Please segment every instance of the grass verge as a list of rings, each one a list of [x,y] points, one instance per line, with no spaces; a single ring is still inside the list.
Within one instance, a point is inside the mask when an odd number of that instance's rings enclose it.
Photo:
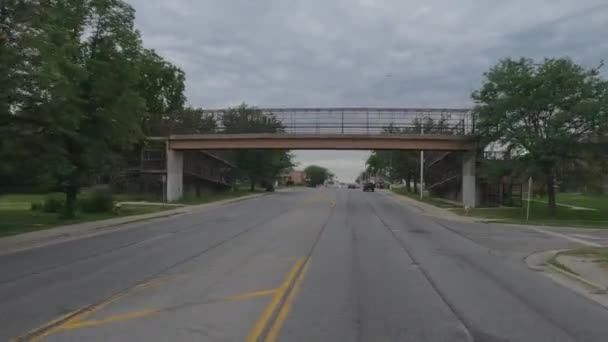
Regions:
[[[78,212],[73,219],[63,219],[56,213],[49,213],[31,210],[31,203],[42,203],[50,195],[62,196],[59,194],[48,194],[8,194],[0,196],[0,236],[8,236],[65,225],[101,220],[119,217],[152,213],[177,208],[173,205],[158,205],[122,204],[118,212],[96,213],[88,213]],[[199,197],[187,195],[178,204],[195,205],[241,197],[261,192],[250,192],[246,190],[239,190],[235,191],[203,194]],[[121,201],[141,199],[135,195],[119,195],[115,197]]]
[[[74,218],[70,219],[63,219],[56,213],[47,213],[39,211],[35,211],[18,209],[4,209],[0,210],[0,236],[6,236],[19,234],[33,231],[51,228],[56,226],[73,224],[119,217],[146,214],[176,208],[172,206],[152,206],[130,205],[122,205],[119,213],[107,212],[109,213],[97,213],[93,214],[78,212]]]
[[[578,193],[558,193],[556,196],[556,201],[559,203],[576,206],[590,208],[602,211],[608,211],[608,195],[597,195]]]
[[[423,197],[422,202],[426,203],[442,208],[457,208],[462,205],[460,203],[439,198],[429,197],[427,193]],[[393,188],[392,191],[397,194],[419,201],[421,201],[418,193],[409,192],[404,188]]]
[[[555,217],[550,216],[548,212],[547,204],[540,202],[530,202],[530,218],[526,221],[526,207],[508,207],[474,208],[466,212],[460,203],[439,198],[428,197],[424,197],[422,202],[447,209],[459,215],[483,218],[490,222],[498,222],[502,223],[573,227],[596,228],[604,228],[608,229],[608,196],[597,196],[583,195],[579,193],[575,193],[567,194],[563,193],[558,195],[558,201],[562,201],[561,203],[584,207],[598,209],[596,210],[579,210],[561,206],[557,206],[557,213]],[[420,201],[419,194],[407,192],[404,188],[395,188],[391,190],[398,194]]]
[[[547,205],[543,203],[535,202],[530,202],[530,219],[526,222],[526,207],[509,207],[487,208],[475,208],[469,210],[468,216],[483,218],[493,221],[506,223],[540,225],[577,227],[600,228],[608,228],[608,210],[598,210],[594,211],[584,210],[577,210],[561,206],[557,206],[557,213],[555,217],[549,216]],[[465,211],[461,208],[450,209],[455,213],[461,215],[466,215]]]

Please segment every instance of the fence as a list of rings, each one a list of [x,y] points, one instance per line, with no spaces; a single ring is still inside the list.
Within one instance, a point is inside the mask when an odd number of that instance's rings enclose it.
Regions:
[[[281,126],[278,130],[271,133],[306,134],[417,134],[465,135],[474,133],[474,121],[470,109],[438,108],[343,108],[336,107],[332,108],[259,108],[266,116],[275,118]],[[156,130],[160,135],[175,134],[193,134],[226,133],[227,129],[224,125],[224,116],[231,109],[216,109],[214,110],[203,110],[199,112],[200,117],[185,123],[174,123]],[[251,127],[250,131],[239,131],[239,133],[264,133],[264,128]]]

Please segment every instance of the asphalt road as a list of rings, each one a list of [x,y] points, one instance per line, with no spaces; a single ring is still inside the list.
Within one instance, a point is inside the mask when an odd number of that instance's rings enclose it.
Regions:
[[[524,266],[523,257],[537,250],[568,247],[572,242],[530,230],[478,224],[450,222],[423,216],[391,199],[387,194],[344,189],[312,189],[286,192],[244,201],[203,212],[150,222],[102,235],[46,246],[0,257],[0,341],[24,335],[24,340],[67,341],[451,341],[607,341],[608,332],[608,310]]]

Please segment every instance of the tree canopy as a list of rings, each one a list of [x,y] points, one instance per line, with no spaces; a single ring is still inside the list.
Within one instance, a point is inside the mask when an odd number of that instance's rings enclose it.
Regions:
[[[329,180],[333,175],[328,169],[317,165],[310,165],[305,168],[304,171],[308,180],[310,186],[315,186],[324,184],[326,180]]]
[[[244,104],[228,111],[222,120],[197,108],[185,107],[185,73],[153,51],[144,47],[139,33],[134,27],[135,10],[123,0],[82,0],[46,1],[5,0],[0,5],[0,158],[0,178],[6,183],[37,186],[63,191],[66,196],[66,218],[73,215],[77,195],[81,187],[91,184],[93,179],[109,179],[115,173],[124,172],[129,161],[138,158],[146,143],[145,136],[162,136],[171,133],[209,133],[217,131],[220,123],[226,132],[279,132],[284,128],[276,118]],[[269,187],[279,173],[292,166],[291,155],[286,151],[270,151],[253,150],[238,152],[237,164],[242,178],[251,182],[252,189],[257,183]]]
[[[42,179],[66,193],[66,216],[73,216],[77,192],[95,173],[121,161],[125,153],[136,143],[142,140],[148,123],[169,112],[181,110],[184,102],[184,74],[152,51],[144,49],[139,33],[134,27],[134,9],[123,0],[73,0],[44,2],[9,0],[0,4],[0,123],[1,131],[0,152],[3,160],[10,161],[0,171],[20,178],[18,170],[28,170],[27,177],[38,182]],[[22,160],[28,160],[30,167],[25,167]],[[26,158],[33,155],[37,158]]]
[[[380,176],[391,181],[400,181],[404,179],[407,191],[412,191],[412,183],[414,187],[413,191],[417,193],[420,170],[420,156],[419,151],[410,151],[396,150],[392,151],[382,150],[374,150],[370,155],[366,161],[366,167],[363,178],[370,176]],[[418,134],[423,131],[427,134],[449,134],[455,128],[449,126],[447,118],[443,117],[437,119],[430,118],[414,119],[410,127],[401,128],[390,126],[384,128],[384,133],[399,134]],[[425,152],[425,159],[432,159],[435,152]]]
[[[241,177],[249,181],[251,191],[255,190],[255,185],[259,184],[267,188],[272,187],[272,183],[281,172],[293,166],[292,160],[292,156],[288,151],[282,150],[240,150],[237,155],[237,166]],[[281,122],[273,115],[264,113],[259,109],[243,104],[235,108],[232,108],[225,112],[222,118],[222,123],[224,127],[224,132],[229,133],[267,133],[280,132],[283,128]]]
[[[483,143],[497,142],[523,160],[530,174],[542,175],[546,184],[550,212],[554,215],[556,208],[554,187],[557,168],[560,162],[576,158],[583,148],[605,141],[608,119],[608,83],[599,76],[598,68],[586,68],[566,58],[546,59],[538,63],[531,59],[522,58],[517,60],[507,59],[501,61],[484,74],[484,81],[482,87],[473,93],[472,97],[476,104],[475,111],[477,118],[476,132]]]

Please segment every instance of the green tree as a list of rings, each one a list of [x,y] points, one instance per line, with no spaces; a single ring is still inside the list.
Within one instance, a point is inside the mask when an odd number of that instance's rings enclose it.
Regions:
[[[372,151],[366,162],[366,169],[367,173],[374,175],[385,175],[389,174],[391,169],[390,162],[387,162],[386,158],[386,151]]]
[[[287,151],[283,150],[241,150],[237,156],[237,165],[241,178],[249,180],[250,186],[250,190],[254,192],[256,183],[268,188],[282,171],[293,166],[291,154]],[[238,107],[229,109],[222,117],[222,123],[224,127],[224,132],[229,133],[273,133],[280,132],[284,129],[281,123],[274,115],[264,113],[259,109],[242,104]]]
[[[26,117],[21,114],[34,104],[29,99],[32,93],[37,92],[36,88],[42,84],[37,74],[37,64],[31,51],[25,48],[29,46],[43,43],[36,33],[37,26],[33,25],[34,19],[41,18],[40,7],[35,2],[22,0],[7,0],[0,2],[0,161],[0,178],[5,187],[17,184],[26,185],[31,185],[39,182],[39,170],[44,169],[44,164],[40,158],[30,158],[32,149],[37,150],[40,144],[37,138],[39,127],[32,124],[35,118]]]
[[[310,165],[304,169],[306,176],[309,180],[309,185],[314,186],[321,185],[332,176],[331,172],[327,169],[323,167],[316,165]]]
[[[18,27],[21,31],[17,48],[21,62],[11,65],[8,75],[15,75],[18,97],[9,107],[11,117],[10,130],[18,133],[10,137],[13,143],[17,142],[26,148],[28,155],[36,155],[38,162],[44,163],[43,173],[66,193],[66,217],[74,216],[76,197],[80,189],[94,173],[96,168],[114,161],[122,153],[141,137],[141,118],[145,110],[144,101],[139,95],[137,87],[139,79],[138,61],[142,50],[139,34],[133,27],[134,10],[122,0],[68,0],[63,1],[29,2],[29,17]]]
[[[188,108],[184,110],[184,106],[186,99],[184,94],[185,88],[185,75],[183,71],[177,67],[166,61],[153,50],[144,49],[140,57],[139,64],[139,69],[140,75],[138,83],[138,88],[140,96],[145,100],[146,107],[146,111],[142,118],[142,129],[148,135],[156,135],[163,134],[162,129],[166,127],[174,128],[186,124],[192,123],[199,126],[195,119],[195,114],[199,114],[196,109]]]
[[[418,186],[420,171],[420,155],[419,151],[410,151],[396,150],[392,151],[380,150],[376,150],[371,153],[366,162],[366,174],[370,175],[381,176],[388,178],[392,181],[398,181],[405,180],[406,188],[407,192],[418,192]],[[430,117],[421,119],[417,118],[412,121],[411,127],[400,128],[392,126],[388,126],[384,128],[384,132],[388,134],[419,134],[424,130],[424,134],[454,134],[458,127],[450,127],[448,118],[443,116],[435,119]],[[425,153],[425,160],[431,160],[435,158],[436,152],[429,151]]]
[[[476,131],[482,143],[497,142],[527,156],[529,172],[540,172],[544,177],[548,199],[548,208],[551,215],[556,214],[555,189],[556,168],[563,161],[575,158],[585,144],[591,142],[604,131],[607,120],[607,101],[608,87],[606,82],[599,77],[598,69],[589,69],[577,64],[566,58],[546,59],[539,63],[529,59],[523,58],[518,60],[506,59],[501,61],[484,74],[485,80],[481,88],[473,93],[472,97],[476,104],[477,125]]]

